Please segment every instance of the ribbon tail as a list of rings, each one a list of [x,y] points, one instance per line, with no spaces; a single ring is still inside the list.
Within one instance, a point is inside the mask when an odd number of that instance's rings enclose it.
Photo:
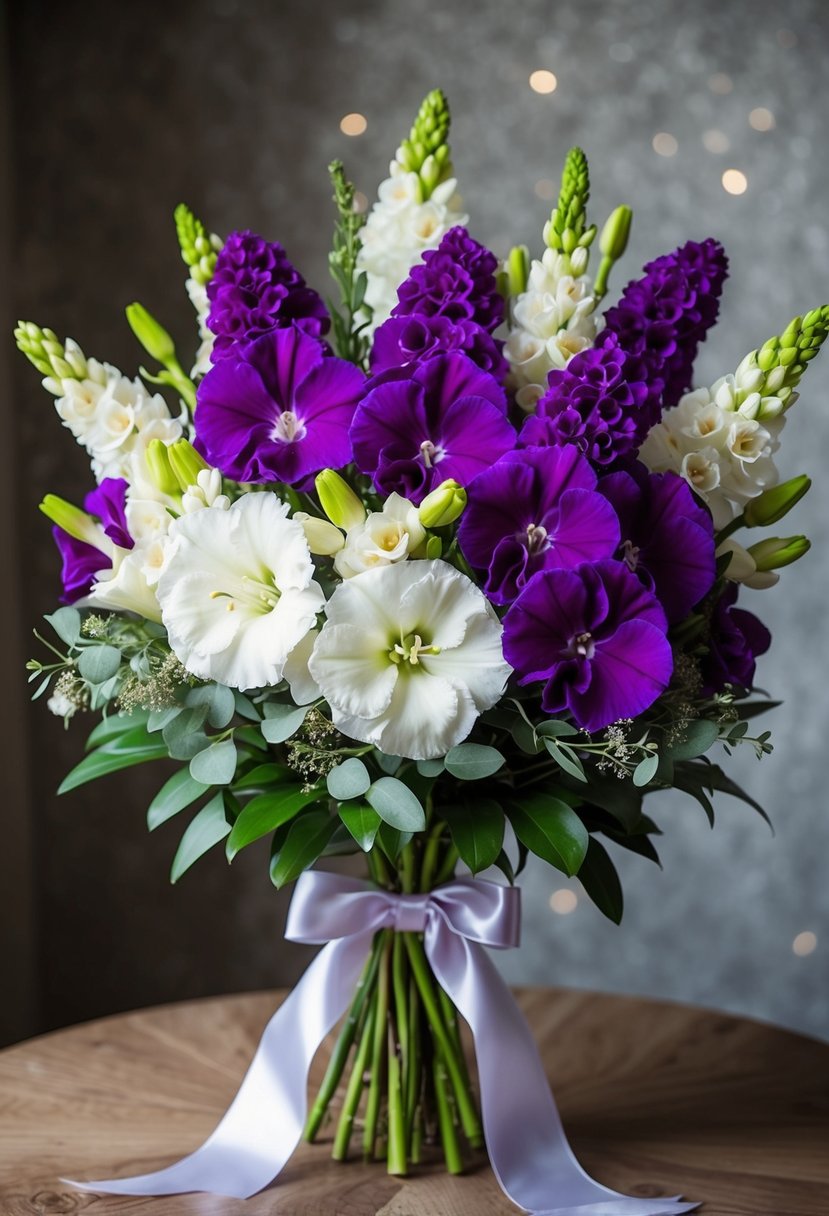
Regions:
[[[567,1140],[532,1033],[506,985],[483,947],[436,921],[425,932],[425,948],[436,977],[470,1027],[475,1045],[485,1138],[492,1169],[504,1192],[514,1203],[537,1216],[679,1216],[700,1206],[668,1198],[637,1199],[619,1194],[591,1179],[578,1163]]]
[[[267,1186],[282,1169],[300,1140],[307,1112],[307,1083],[310,1064],[320,1044],[349,1006],[373,938],[374,930],[331,942],[320,952],[267,1025],[252,1062],[234,1100],[213,1133],[199,1149],[169,1167],[141,1176],[81,1183],[65,1179],[80,1190],[128,1195],[161,1195],[201,1191],[245,1200]]]

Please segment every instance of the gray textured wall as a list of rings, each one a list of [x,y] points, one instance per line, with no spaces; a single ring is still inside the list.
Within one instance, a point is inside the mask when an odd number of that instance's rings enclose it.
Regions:
[[[184,341],[191,325],[171,223],[172,206],[184,198],[219,232],[246,225],[282,240],[313,283],[322,287],[331,216],[325,164],[340,155],[370,198],[422,94],[441,83],[453,103],[455,162],[476,235],[502,253],[517,239],[537,244],[548,204],[534,194],[535,182],[556,177],[566,148],[578,141],[591,156],[596,217],[625,200],[637,212],[626,271],[690,237],[718,236],[733,261],[721,325],[699,362],[702,382],[726,370],[799,311],[829,298],[824,63],[829,41],[825,2],[718,1],[594,0],[593,4],[363,0],[359,3],[242,2],[119,5],[29,2],[11,9],[15,203],[14,312],[75,336],[88,352],[131,369],[139,361],[120,309],[138,297]],[[582,899],[568,917],[550,911],[548,896],[565,883],[538,865],[526,875],[524,948],[503,961],[509,978],[656,994],[737,1010],[822,1034],[829,1033],[826,739],[829,735],[824,607],[829,563],[829,489],[823,460],[829,444],[829,356],[810,373],[787,430],[780,463],[787,474],[806,469],[817,481],[794,526],[813,535],[815,550],[775,591],[753,597],[777,638],[759,679],[788,702],[774,717],[776,752],[761,765],[743,756],[738,769],[775,818],[777,838],[740,804],[723,804],[713,834],[694,803],[664,800],[664,874],[635,858],[620,860],[628,899],[624,925],[616,930]],[[284,902],[269,889],[263,856],[243,856],[229,872],[217,853],[172,890],[165,881],[179,826],[146,837],[142,810],[161,778],[141,771],[57,800],[53,788],[81,751],[81,730],[65,733],[39,704],[29,714],[40,931],[41,1023],[49,1026],[120,1008],[199,993],[267,985],[295,975],[304,954],[279,942]],[[16,576],[30,621],[54,606],[58,567],[35,503],[49,490],[77,499],[86,489],[84,459],[60,429],[32,371],[19,360],[9,417],[17,427],[22,568]],[[339,117],[356,109],[369,119],[366,135],[350,140],[339,132]],[[538,97],[526,83],[536,66],[556,72],[557,92]],[[729,197],[719,179],[728,166],[748,175],[747,193]],[[774,130],[753,131],[747,117],[759,105],[775,114]],[[677,155],[661,158],[650,143],[660,130],[676,136]],[[805,929],[818,934],[815,952],[797,958],[791,941]],[[722,131],[730,151],[707,151],[703,133]]]

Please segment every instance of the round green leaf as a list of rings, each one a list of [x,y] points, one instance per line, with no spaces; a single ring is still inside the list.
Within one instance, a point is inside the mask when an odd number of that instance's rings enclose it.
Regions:
[[[402,832],[414,832],[423,830],[425,826],[425,813],[420,802],[413,792],[401,781],[392,777],[382,777],[371,785],[365,795],[369,804],[386,823]]]
[[[505,764],[504,758],[498,750],[492,747],[473,743],[463,743],[450,749],[445,758],[445,768],[453,776],[462,780],[479,780],[491,776]]]
[[[260,729],[263,736],[268,743],[275,744],[282,743],[291,737],[302,725],[309,710],[308,706],[297,708],[292,705],[274,704],[265,705],[266,718],[262,721]]]
[[[361,796],[368,790],[371,784],[371,777],[364,763],[358,757],[350,757],[332,770],[327,776],[327,787],[331,797],[340,801],[347,801]]]
[[[91,684],[101,684],[108,680],[118,672],[122,658],[121,652],[117,648],[107,645],[100,645],[87,648],[83,650],[78,660],[78,670],[81,676]]]
[[[688,760],[696,758],[706,752],[719,737],[720,729],[719,724],[706,719],[698,719],[689,723],[679,740],[672,744],[668,753],[674,761]]]
[[[75,608],[68,606],[64,606],[43,618],[51,625],[57,636],[69,646],[73,646],[80,638],[82,620],[80,612]]]
[[[651,754],[644,757],[639,763],[633,773],[632,779],[635,786],[640,787],[646,786],[653,778],[659,766],[659,758],[658,754]]]
[[[226,785],[232,781],[236,770],[237,754],[235,745],[230,739],[213,744],[196,754],[190,761],[189,771],[194,780],[207,785]]]

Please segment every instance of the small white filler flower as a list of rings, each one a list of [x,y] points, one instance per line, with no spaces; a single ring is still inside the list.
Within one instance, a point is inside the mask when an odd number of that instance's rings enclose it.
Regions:
[[[247,493],[226,509],[214,507],[182,515],[170,528],[168,556],[157,586],[158,599],[172,649],[188,671],[204,679],[212,679],[240,690],[271,686],[281,681],[287,657],[313,626],[325,602],[321,587],[313,580],[314,566],[301,524],[288,518],[288,507],[269,491]]]
[[[334,724],[349,737],[376,745],[385,753],[415,759],[436,758],[466,738],[479,715],[499,701],[511,669],[502,656],[501,624],[482,592],[464,575],[443,561],[405,561],[360,573],[339,586],[326,606],[327,620],[316,641],[307,667],[330,707]]]

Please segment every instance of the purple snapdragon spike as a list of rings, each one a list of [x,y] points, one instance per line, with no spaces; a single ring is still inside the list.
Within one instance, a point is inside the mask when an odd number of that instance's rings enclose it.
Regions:
[[[322,344],[293,326],[272,331],[216,363],[199,384],[194,422],[199,446],[207,460],[225,475],[242,482],[282,481],[291,485],[324,468],[340,468],[352,459],[348,429],[365,382],[364,374],[351,363],[325,354]]]
[[[54,526],[52,533],[62,559],[61,575],[63,584],[62,604],[72,604],[87,594],[96,580],[96,575],[111,568],[111,557],[96,547],[69,535],[62,528]],[[95,490],[86,495],[83,508],[100,523],[106,536],[116,545],[125,549],[133,549],[134,543],[128,531],[125,509],[127,486],[126,480],[119,478],[105,478]]]
[[[375,330],[370,358],[372,372],[376,374],[452,351],[464,353],[480,368],[503,383],[508,371],[508,365],[502,354],[503,343],[475,322],[465,319],[454,321],[443,315],[430,316],[392,316]]]
[[[495,274],[498,263],[495,255],[472,238],[464,227],[458,225],[447,232],[436,249],[425,252],[398,289],[398,303],[392,311],[394,317],[416,314],[422,316],[444,316],[453,321],[471,320],[492,334],[504,318],[504,301],[497,288]]]
[[[667,408],[676,404],[683,393],[691,387],[693,363],[700,343],[717,318],[721,293],[728,271],[728,260],[721,245],[709,237],[702,243],[690,241],[678,249],[647,264],[642,278],[630,282],[625,288],[617,305],[605,314],[606,328],[597,340],[597,345],[605,345],[615,334],[623,350],[642,359],[647,367],[647,382],[657,405]]]
[[[724,592],[714,607],[709,626],[708,651],[701,664],[705,696],[722,690],[727,684],[748,690],[753,686],[757,658],[770,648],[771,634],[758,618],[751,613],[735,607],[738,595],[738,584],[728,583]]]
[[[549,715],[570,711],[576,724],[589,732],[597,731],[622,718],[632,718],[647,709],[666,689],[674,667],[671,648],[666,636],[667,622],[660,603],[622,562],[608,560],[570,570],[545,570],[535,575],[504,618],[504,656],[518,674],[520,685],[543,682],[542,707]]]
[[[516,434],[506,417],[506,396],[498,383],[463,354],[450,353],[383,374],[372,381],[354,416],[350,432],[356,464],[363,473],[371,475],[378,490],[385,495],[395,491],[417,503],[444,480],[452,478],[465,486],[515,445]]]
[[[612,335],[602,347],[588,349],[576,355],[565,369],[554,369],[548,375],[548,391],[537,403],[535,414],[526,419],[519,438],[521,447],[545,445],[573,445],[597,466],[606,466],[635,451],[659,416],[653,407],[653,397],[645,380],[646,370],[642,359],[625,353]]]
[[[206,288],[211,307],[207,319],[207,327],[216,335],[211,358],[215,362],[227,357],[239,343],[248,342],[271,330],[296,324],[300,329],[314,337],[324,334],[330,324],[322,298],[310,288],[288,258],[281,244],[269,241],[249,231],[231,233],[218,255],[213,276]]]
[[[596,476],[586,460],[572,447],[550,447],[509,452],[471,483],[458,535],[461,551],[472,566],[487,573],[483,588],[495,604],[511,604],[538,570],[573,567],[612,556],[620,541],[619,519],[605,497],[595,492]]]
[[[621,548],[618,555],[656,595],[663,607],[670,625],[683,620],[712,587],[716,573],[715,543],[712,516],[698,501],[685,480],[674,473],[651,474],[637,461],[624,470],[602,477],[597,488],[613,506],[621,524]]]

